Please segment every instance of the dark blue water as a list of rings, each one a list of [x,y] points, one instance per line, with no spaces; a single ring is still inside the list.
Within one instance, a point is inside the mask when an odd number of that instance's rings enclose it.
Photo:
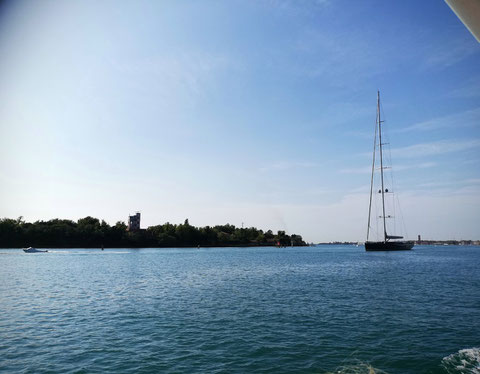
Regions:
[[[416,247],[412,252],[366,253],[361,246],[323,246],[301,248],[253,248],[106,250],[58,250],[45,254],[25,254],[20,250],[0,250],[0,372],[15,373],[286,373],[364,372],[411,373],[480,373],[480,247]]]

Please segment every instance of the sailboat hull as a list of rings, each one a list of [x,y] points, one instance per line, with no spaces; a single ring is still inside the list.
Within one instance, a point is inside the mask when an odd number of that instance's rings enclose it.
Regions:
[[[391,251],[410,250],[415,246],[413,241],[388,241],[386,242],[365,242],[365,251]]]

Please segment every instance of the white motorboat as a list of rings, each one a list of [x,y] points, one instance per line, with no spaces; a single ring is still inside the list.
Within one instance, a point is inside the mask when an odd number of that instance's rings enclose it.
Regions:
[[[29,248],[25,248],[22,250],[26,253],[45,253],[49,251],[47,250],[39,250],[35,248],[31,247],[27,247]]]

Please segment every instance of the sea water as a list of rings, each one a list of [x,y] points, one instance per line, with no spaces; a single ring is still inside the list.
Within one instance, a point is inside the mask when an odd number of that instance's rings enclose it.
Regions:
[[[18,249],[0,249],[0,372],[11,373],[325,373],[329,372],[446,373],[480,373],[480,246],[416,246],[412,252],[365,252],[362,246],[324,246],[316,247],[268,248],[130,249],[53,249],[47,254],[26,254]]]

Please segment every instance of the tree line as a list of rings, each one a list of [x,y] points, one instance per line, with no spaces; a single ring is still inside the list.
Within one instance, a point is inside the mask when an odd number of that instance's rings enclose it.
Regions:
[[[6,218],[0,219],[0,248],[19,248],[31,246],[41,248],[109,248],[180,247],[213,246],[302,246],[306,244],[300,235],[288,235],[283,231],[278,231],[275,235],[271,230],[265,231],[253,227],[247,228],[238,228],[231,224],[201,227],[196,227],[189,224],[188,219],[182,224],[176,224],[166,223],[162,225],[151,226],[146,229],[128,231],[125,223],[121,221],[111,226],[103,220],[88,216],[77,221],[62,219],[54,219],[46,221],[25,222],[22,217],[15,219]]]

